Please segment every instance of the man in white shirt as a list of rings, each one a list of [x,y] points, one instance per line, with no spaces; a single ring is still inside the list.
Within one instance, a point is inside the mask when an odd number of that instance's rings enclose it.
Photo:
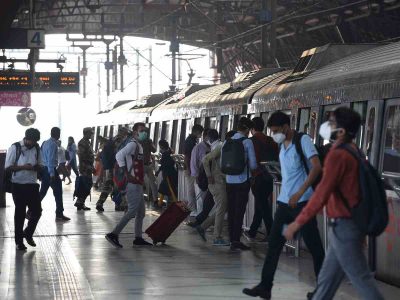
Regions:
[[[15,226],[15,241],[17,249],[23,251],[27,249],[23,242],[24,237],[30,246],[35,247],[36,245],[32,237],[41,216],[41,200],[39,194],[39,185],[37,182],[37,173],[43,166],[40,148],[37,143],[40,139],[40,132],[36,129],[30,128],[25,132],[25,136],[22,141],[15,143],[8,149],[6,159],[5,166],[6,172],[12,172],[11,178],[12,186],[12,194],[15,205],[14,228]],[[31,212],[31,215],[26,228],[23,230],[27,206]]]
[[[124,247],[119,242],[118,236],[123,229],[132,218],[135,218],[135,238],[133,242],[133,246],[152,245],[142,238],[142,232],[143,220],[145,216],[145,206],[143,193],[144,175],[143,149],[138,140],[139,134],[146,130],[145,123],[135,123],[133,127],[132,139],[120,150],[116,153],[116,159],[119,167],[125,169],[128,173],[128,183],[126,187],[126,197],[128,205],[128,210],[116,226],[112,232],[106,235],[106,239],[114,246],[120,248]]]

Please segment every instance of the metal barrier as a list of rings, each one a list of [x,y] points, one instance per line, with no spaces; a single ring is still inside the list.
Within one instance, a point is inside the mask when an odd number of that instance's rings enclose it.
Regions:
[[[3,187],[4,172],[4,168],[6,155],[6,151],[0,151],[0,207],[6,207],[6,194]]]

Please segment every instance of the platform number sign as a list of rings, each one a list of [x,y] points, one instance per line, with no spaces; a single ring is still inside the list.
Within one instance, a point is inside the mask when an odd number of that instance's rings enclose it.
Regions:
[[[45,47],[45,31],[43,30],[28,30],[27,33],[27,44],[28,48],[39,48],[44,49]]]

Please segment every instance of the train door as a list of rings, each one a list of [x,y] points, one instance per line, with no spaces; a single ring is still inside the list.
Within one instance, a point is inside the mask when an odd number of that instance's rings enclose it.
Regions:
[[[310,128],[309,124],[310,118],[311,108],[303,108],[299,110],[298,115],[299,116],[298,118],[297,127],[296,127],[299,132],[303,132],[304,133],[309,134]]]
[[[183,153],[184,144],[186,137],[187,133],[186,128],[187,130],[187,124],[186,126],[187,121],[188,120],[185,119],[181,120],[180,132],[179,137],[179,144],[178,153]]]
[[[159,133],[160,135],[159,130],[159,122],[155,122],[154,129],[154,134],[153,141],[156,148],[157,149],[158,149]]]
[[[226,133],[228,132],[229,116],[225,115],[226,116],[221,116],[220,126],[219,127],[219,131],[221,139],[221,141],[224,141],[225,139]]]
[[[177,138],[178,124],[178,120],[174,120],[173,123],[172,128],[171,145],[172,150],[173,148],[174,153],[176,153],[178,152],[174,150],[177,150],[176,143],[177,145]]]
[[[362,148],[363,151],[366,155],[369,161],[373,166],[378,167],[379,145],[381,139],[381,135],[382,123],[381,117],[383,114],[383,101],[369,101],[368,103],[366,117],[364,138]]]
[[[376,275],[381,280],[400,287],[400,218],[400,99],[393,99],[385,102],[384,117],[383,122],[380,155],[380,170],[385,181],[385,187],[387,196],[389,211],[389,224],[384,233],[376,239]]]

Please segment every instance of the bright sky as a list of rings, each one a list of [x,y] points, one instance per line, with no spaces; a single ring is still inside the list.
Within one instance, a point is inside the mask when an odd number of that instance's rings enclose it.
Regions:
[[[77,142],[82,136],[82,128],[91,124],[90,120],[99,110],[104,110],[118,100],[135,100],[137,94],[136,90],[137,74],[136,66],[137,56],[134,47],[139,50],[142,55],[148,58],[150,45],[153,51],[153,93],[160,93],[166,91],[171,83],[171,58],[166,56],[169,52],[169,42],[141,38],[125,37],[124,42],[125,56],[129,62],[124,71],[125,84],[125,91],[122,95],[119,91],[112,92],[108,100],[106,93],[106,72],[104,66],[106,60],[105,47],[104,43],[94,43],[92,48],[87,50],[87,65],[88,69],[87,84],[87,99],[78,94],[68,93],[32,93],[32,108],[36,113],[37,118],[33,127],[41,131],[41,142],[49,138],[51,127],[56,126],[61,127],[61,140],[65,147],[68,136],[72,135]],[[64,72],[78,72],[78,58],[82,52],[80,48],[71,47],[72,43],[67,41],[65,35],[46,35],[46,49],[40,51],[40,59],[58,59],[62,53],[68,62],[64,65]],[[0,131],[0,149],[7,149],[12,143],[21,139],[27,127],[21,126],[16,119],[17,111],[23,107],[0,107],[0,125],[3,130]],[[194,83],[211,84],[210,79],[213,75],[213,71],[210,67],[209,51],[180,44],[180,52],[205,55],[189,62],[196,75],[193,80]],[[150,94],[149,62],[140,56],[139,97]],[[177,85],[184,86],[187,82],[189,69],[185,61],[181,61],[181,80]],[[8,58],[27,58],[28,50],[12,50],[5,53]],[[58,71],[55,64],[37,64],[36,70],[40,72],[50,71],[54,72]],[[19,70],[28,70],[27,64],[19,63],[14,66]],[[120,42],[111,43],[111,49]],[[7,68],[7,64],[0,66],[0,68]],[[190,59],[196,56],[183,56]],[[160,69],[165,75],[155,69]],[[81,79],[81,94],[82,92],[82,77]]]

